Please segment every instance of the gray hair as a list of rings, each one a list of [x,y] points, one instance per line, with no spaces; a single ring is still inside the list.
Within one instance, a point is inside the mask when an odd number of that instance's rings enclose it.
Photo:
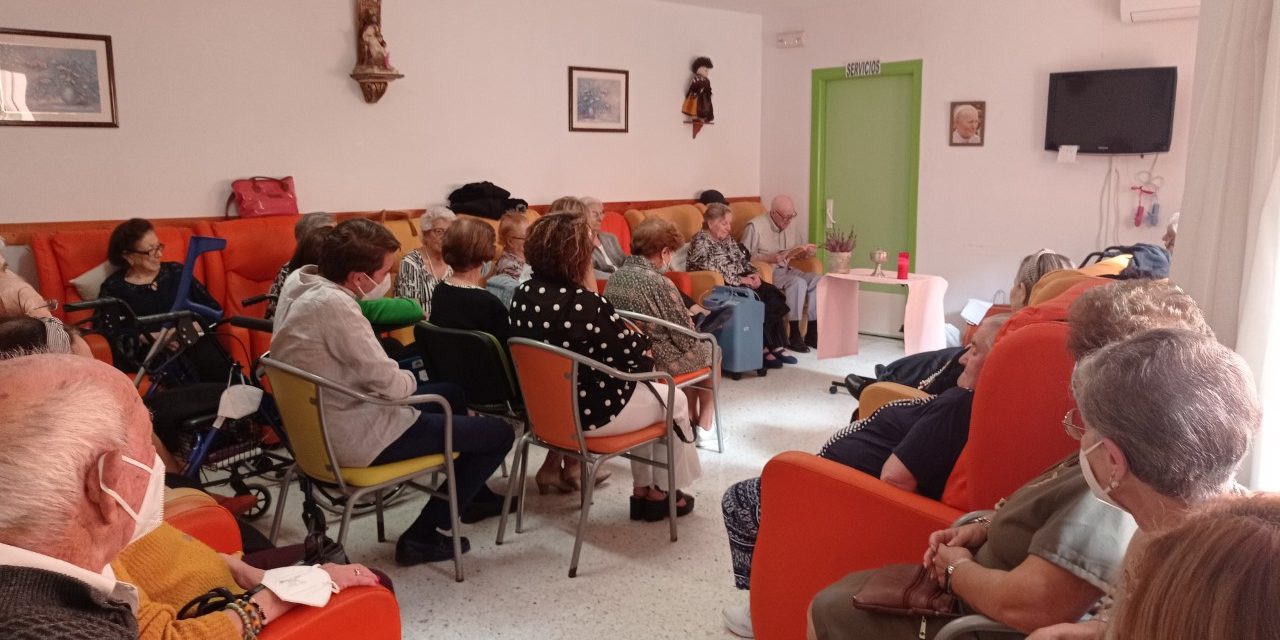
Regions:
[[[129,407],[120,400],[129,396],[113,389],[111,383],[128,384],[121,374],[104,363],[73,355],[35,354],[0,361],[0,385],[6,396],[0,404],[0,486],[12,488],[0,503],[0,542],[31,549],[64,538],[85,501],[84,475],[105,453],[126,449],[130,427],[126,419]],[[58,370],[57,383],[37,388],[29,379],[34,369]]]
[[[1069,307],[1067,317],[1069,330],[1066,347],[1076,361],[1102,347],[1154,328],[1184,328],[1212,338],[1214,334],[1195,301],[1179,287],[1166,281],[1142,280],[1128,280],[1094,287],[1085,292]]]
[[[1059,270],[1071,269],[1073,266],[1069,258],[1063,255],[1046,248],[1023,258],[1015,276],[1015,286],[1021,285],[1024,303],[1028,299],[1034,286],[1048,273]]]
[[[436,220],[445,220],[452,222],[457,220],[456,214],[448,207],[441,205],[427,207],[421,219],[421,227],[425,230],[430,229],[433,224]]]
[[[979,334],[983,329],[987,330],[990,337],[987,341],[987,347],[991,347],[999,331],[1010,318],[1012,314],[1008,313],[1002,313],[989,316],[983,319],[979,324],[979,328],[974,334],[975,341]]]
[[[592,206],[597,205],[601,206],[603,209],[603,201],[598,198],[588,196],[578,198],[590,209]]]
[[[1261,411],[1252,375],[1241,357],[1207,336],[1187,329],[1163,328],[1147,331],[1129,339],[1103,347],[1078,364],[1072,376],[1072,389],[1085,422],[1120,448],[1133,475],[1163,495],[1190,504],[1217,496],[1231,479],[1261,421]]]
[[[300,241],[304,238],[312,231],[319,228],[330,227],[336,225],[336,220],[332,213],[325,212],[310,212],[312,213],[303,214],[295,224],[294,230],[295,240]]]
[[[712,203],[707,205],[706,209],[703,213],[704,227],[710,222],[720,219],[732,213],[732,209],[727,204],[719,203]]]

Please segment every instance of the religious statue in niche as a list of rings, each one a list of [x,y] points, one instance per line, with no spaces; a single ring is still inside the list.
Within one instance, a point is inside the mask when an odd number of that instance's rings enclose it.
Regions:
[[[385,93],[389,82],[404,77],[391,65],[389,51],[381,29],[381,0],[356,0],[356,44],[357,62],[350,76],[360,84],[365,101],[371,104],[376,103]]]
[[[690,64],[693,75],[682,106],[682,113],[688,118],[686,122],[692,124],[693,137],[696,137],[704,124],[713,124],[714,116],[714,111],[712,103],[712,90],[708,72],[714,67],[709,57],[702,56],[697,58]]]

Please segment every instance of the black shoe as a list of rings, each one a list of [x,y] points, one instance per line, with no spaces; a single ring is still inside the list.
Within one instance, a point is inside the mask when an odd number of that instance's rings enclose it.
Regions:
[[[427,540],[413,539],[402,535],[396,545],[395,562],[401,566],[410,566],[423,563],[453,560],[454,556],[451,536],[445,535],[432,531]],[[462,553],[467,553],[470,549],[470,542],[465,536],[460,539]]]
[[[793,356],[786,355],[784,351],[780,348],[773,352],[773,354],[778,361],[784,364],[794,365],[798,363],[798,359]]]
[[[810,348],[801,337],[794,334],[786,348],[791,351],[798,353],[806,353],[810,352]]]
[[[632,520],[643,520],[647,522],[656,522],[665,519],[669,516],[669,507],[666,499],[660,500],[651,500],[632,496]],[[677,517],[682,517],[692,512],[694,508],[695,500],[693,496],[677,490],[677,500],[683,499],[686,503],[682,506],[677,504]],[[637,511],[640,517],[636,517]]]
[[[767,357],[763,359],[763,366],[767,369],[781,369],[783,366],[783,362],[776,356],[771,359]]]
[[[862,391],[865,387],[878,381],[877,380],[854,374],[848,374],[844,380],[844,384],[852,396],[859,398]]]
[[[481,501],[475,500],[460,514],[460,522],[468,524],[473,524],[489,518],[501,515],[503,499],[500,495],[496,501],[488,500]],[[519,496],[513,496],[508,513],[514,513],[518,507],[519,501]]]
[[[813,349],[817,350],[818,333],[817,322],[814,320],[810,320],[807,325],[806,331],[804,337],[804,342]]]

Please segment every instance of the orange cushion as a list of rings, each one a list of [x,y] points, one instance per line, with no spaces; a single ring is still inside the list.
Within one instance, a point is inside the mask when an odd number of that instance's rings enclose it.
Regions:
[[[624,215],[619,213],[610,211],[605,213],[601,226],[601,231],[613,234],[618,240],[625,255],[631,255],[631,232],[630,227]]]
[[[592,437],[586,438],[587,450],[593,453],[611,453],[627,449],[649,441],[663,437],[667,431],[665,422],[659,422],[636,431],[614,436]]]
[[[704,367],[704,368],[694,371],[674,376],[674,383],[678,386],[688,381],[707,376],[711,373],[711,369],[708,367]]]

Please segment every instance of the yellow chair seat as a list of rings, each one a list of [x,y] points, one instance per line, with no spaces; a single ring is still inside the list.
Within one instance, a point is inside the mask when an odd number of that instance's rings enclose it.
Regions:
[[[375,486],[401,477],[441,466],[446,462],[443,454],[433,454],[382,465],[367,467],[342,467],[341,471],[343,478],[348,485],[359,487]],[[452,458],[457,459],[459,453],[454,453]]]

